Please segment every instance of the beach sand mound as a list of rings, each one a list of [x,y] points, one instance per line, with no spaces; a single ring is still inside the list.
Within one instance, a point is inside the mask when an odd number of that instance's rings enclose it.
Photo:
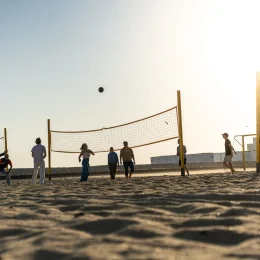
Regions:
[[[229,174],[215,174],[197,175],[186,177],[173,176],[141,177],[126,180],[122,178],[111,180],[107,177],[97,178],[90,178],[89,182],[81,183],[78,178],[68,178],[47,180],[45,185],[31,186],[29,180],[14,180],[10,188],[3,180],[0,184],[1,193],[0,202],[0,260],[7,260],[11,259],[28,260],[33,259],[46,260],[57,259],[61,260],[94,259],[100,260],[105,259],[113,260],[128,259],[152,259],[156,260],[165,259],[196,259],[200,260],[209,259],[215,260],[219,259],[256,260],[260,259],[260,176],[254,173],[238,173],[233,175]]]

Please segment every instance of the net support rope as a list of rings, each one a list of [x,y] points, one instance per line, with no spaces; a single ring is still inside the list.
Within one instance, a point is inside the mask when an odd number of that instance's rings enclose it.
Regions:
[[[124,141],[128,141],[130,147],[135,148],[145,146],[178,138],[178,129],[177,106],[157,114],[129,123],[111,127],[105,127],[101,129],[82,131],[58,131],[50,130],[51,138],[51,151],[55,152],[70,153],[78,153],[83,142],[86,143],[91,150],[96,153],[108,152],[110,147],[112,147],[116,150],[121,150]]]

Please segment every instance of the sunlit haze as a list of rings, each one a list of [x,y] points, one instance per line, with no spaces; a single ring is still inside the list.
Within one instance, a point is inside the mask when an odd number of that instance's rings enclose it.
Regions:
[[[40,136],[47,147],[47,119],[51,118],[51,128],[57,130],[87,130],[125,123],[145,117],[177,105],[176,91],[181,89],[182,103],[184,143],[187,147],[188,153],[215,152],[223,152],[224,146],[221,134],[228,131],[231,142],[235,134],[256,133],[255,112],[255,102],[256,96],[255,83],[256,71],[260,71],[260,21],[259,16],[260,0],[114,0],[79,0],[75,1],[59,0],[54,1],[12,0],[0,0],[0,29],[1,39],[0,58],[1,112],[0,132],[7,127],[9,152],[15,167],[32,167],[32,160],[30,152],[36,137]],[[177,140],[135,149],[137,163],[150,163],[151,156],[176,154]],[[76,154],[62,154],[52,153],[52,166],[79,166]],[[107,154],[99,154],[91,158],[90,165],[107,164]],[[106,90],[101,95],[97,90],[100,85]]]

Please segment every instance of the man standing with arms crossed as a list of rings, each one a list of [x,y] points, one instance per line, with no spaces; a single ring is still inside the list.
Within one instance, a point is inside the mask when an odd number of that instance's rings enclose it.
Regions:
[[[128,147],[128,142],[124,141],[123,143],[124,147],[121,149],[120,154],[120,164],[122,164],[122,160],[123,160],[123,164],[124,166],[126,179],[131,178],[132,174],[134,171],[134,167],[135,161],[134,154],[132,149]],[[131,172],[128,178],[128,167],[130,168]],[[133,158],[133,162],[132,160]]]
[[[226,133],[222,134],[222,135],[225,140],[225,157],[223,163],[224,166],[228,167],[231,171],[232,175],[235,171],[233,167],[232,163],[233,151],[236,155],[236,153],[232,145],[231,144],[230,140],[228,138],[228,133]]]

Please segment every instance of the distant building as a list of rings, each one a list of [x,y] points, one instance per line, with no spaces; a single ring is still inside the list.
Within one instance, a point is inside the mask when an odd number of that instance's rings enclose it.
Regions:
[[[247,150],[250,151],[256,151],[256,137],[253,138],[253,143],[249,144],[247,144]]]
[[[225,153],[200,153],[196,154],[187,154],[187,162],[190,163],[205,163],[222,162],[225,156]],[[167,156],[163,156],[151,157],[151,164],[178,164],[179,158],[178,156],[174,155],[171,155]],[[245,160],[248,162],[252,162],[256,161],[256,138],[253,138],[253,143],[249,144],[247,144],[247,151],[245,151]],[[236,162],[243,161],[243,158],[242,151],[238,151],[236,155],[235,154],[232,160]]]

